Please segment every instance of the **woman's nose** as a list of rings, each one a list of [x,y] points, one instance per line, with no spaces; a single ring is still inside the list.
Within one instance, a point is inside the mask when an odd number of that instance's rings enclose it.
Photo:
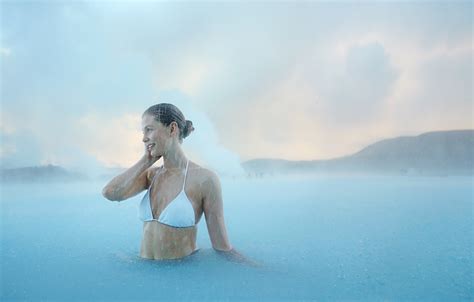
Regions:
[[[143,142],[147,142],[148,140],[148,139],[145,135],[142,140]]]

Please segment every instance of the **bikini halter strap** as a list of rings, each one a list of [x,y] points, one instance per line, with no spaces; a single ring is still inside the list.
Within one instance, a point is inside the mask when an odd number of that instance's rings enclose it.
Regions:
[[[186,182],[187,174],[188,170],[189,158],[187,161],[185,175],[183,186],[182,190],[184,190]]]

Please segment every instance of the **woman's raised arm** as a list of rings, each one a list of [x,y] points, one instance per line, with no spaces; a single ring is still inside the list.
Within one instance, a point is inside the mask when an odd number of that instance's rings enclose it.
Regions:
[[[148,173],[150,173],[151,169],[149,169],[159,158],[154,157],[151,161],[149,156],[144,155],[137,163],[121,174],[115,177],[103,188],[102,193],[105,198],[112,201],[121,201],[132,197],[146,189],[148,185]]]

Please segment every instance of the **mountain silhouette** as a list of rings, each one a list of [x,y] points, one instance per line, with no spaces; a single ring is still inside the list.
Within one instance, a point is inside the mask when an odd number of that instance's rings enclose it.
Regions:
[[[258,159],[246,161],[242,164],[247,173],[263,174],[314,173],[365,173],[415,175],[473,175],[474,167],[474,130],[453,130],[447,131],[428,132],[417,136],[406,136],[382,140],[370,145],[351,155],[328,160],[292,161],[277,159]]]

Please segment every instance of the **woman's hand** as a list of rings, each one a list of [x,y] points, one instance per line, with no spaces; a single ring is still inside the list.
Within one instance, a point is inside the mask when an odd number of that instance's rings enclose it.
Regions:
[[[247,258],[243,255],[241,254],[233,248],[231,250],[227,251],[214,250],[219,254],[229,261],[254,267],[259,268],[264,267],[264,265],[253,260]]]
[[[145,152],[144,156],[149,164],[152,165],[162,157],[161,155],[157,156],[153,156],[151,155],[151,151],[146,148],[146,145],[145,148]]]
[[[112,201],[121,201],[134,196],[147,188],[147,180],[148,170],[153,164],[155,162],[161,158],[161,156],[152,156],[150,152],[147,149],[141,159],[131,167],[119,175],[113,178],[103,189],[102,193],[104,197]]]

